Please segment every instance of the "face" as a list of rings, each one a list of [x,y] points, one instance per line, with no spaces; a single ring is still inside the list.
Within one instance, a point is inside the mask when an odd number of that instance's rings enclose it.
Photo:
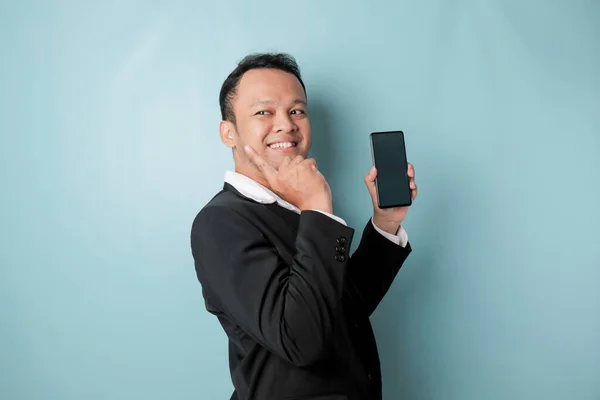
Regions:
[[[224,143],[230,147],[234,148],[234,157],[237,171],[254,177],[258,171],[248,160],[244,150],[244,145],[249,145],[272,166],[277,169],[282,161],[286,156],[292,159],[298,155],[306,157],[310,148],[310,124],[307,112],[306,95],[298,79],[293,75],[283,71],[274,69],[254,69],[245,73],[240,80],[237,90],[237,94],[233,101],[233,109],[235,113],[236,124],[226,121],[221,122],[221,137]]]

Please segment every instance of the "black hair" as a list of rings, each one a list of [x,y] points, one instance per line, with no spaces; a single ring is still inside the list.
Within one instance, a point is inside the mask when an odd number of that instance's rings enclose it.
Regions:
[[[277,69],[294,75],[300,82],[306,95],[306,89],[301,77],[300,69],[294,58],[290,55],[285,53],[255,53],[247,56],[240,61],[237,66],[229,75],[224,82],[220,91],[219,100],[221,115],[222,119],[235,123],[235,115],[233,110],[232,101],[235,97],[240,79],[249,70],[262,68]]]

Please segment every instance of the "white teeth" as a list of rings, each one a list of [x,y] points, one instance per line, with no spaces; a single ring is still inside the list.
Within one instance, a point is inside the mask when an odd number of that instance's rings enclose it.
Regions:
[[[283,148],[287,148],[294,147],[295,145],[295,143],[291,142],[282,142],[278,143],[272,144],[268,147],[275,149]]]

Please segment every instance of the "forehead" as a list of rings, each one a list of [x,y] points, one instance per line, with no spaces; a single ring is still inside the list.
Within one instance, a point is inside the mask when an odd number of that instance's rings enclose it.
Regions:
[[[306,101],[304,90],[298,79],[292,74],[284,71],[273,69],[253,69],[245,73],[240,80],[237,90],[237,99],[239,103],[245,104],[267,100],[279,102],[290,102],[299,99]]]

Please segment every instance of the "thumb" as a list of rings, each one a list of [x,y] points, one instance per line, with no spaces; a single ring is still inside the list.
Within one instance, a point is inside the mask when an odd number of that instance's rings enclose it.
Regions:
[[[377,170],[375,166],[373,166],[370,170],[366,177],[365,176],[365,180],[369,179],[370,181],[374,181],[377,175]]]
[[[373,200],[375,201],[376,197],[376,191],[375,180],[377,175],[377,171],[375,166],[374,165],[366,176],[365,176],[364,180],[370,194]]]

